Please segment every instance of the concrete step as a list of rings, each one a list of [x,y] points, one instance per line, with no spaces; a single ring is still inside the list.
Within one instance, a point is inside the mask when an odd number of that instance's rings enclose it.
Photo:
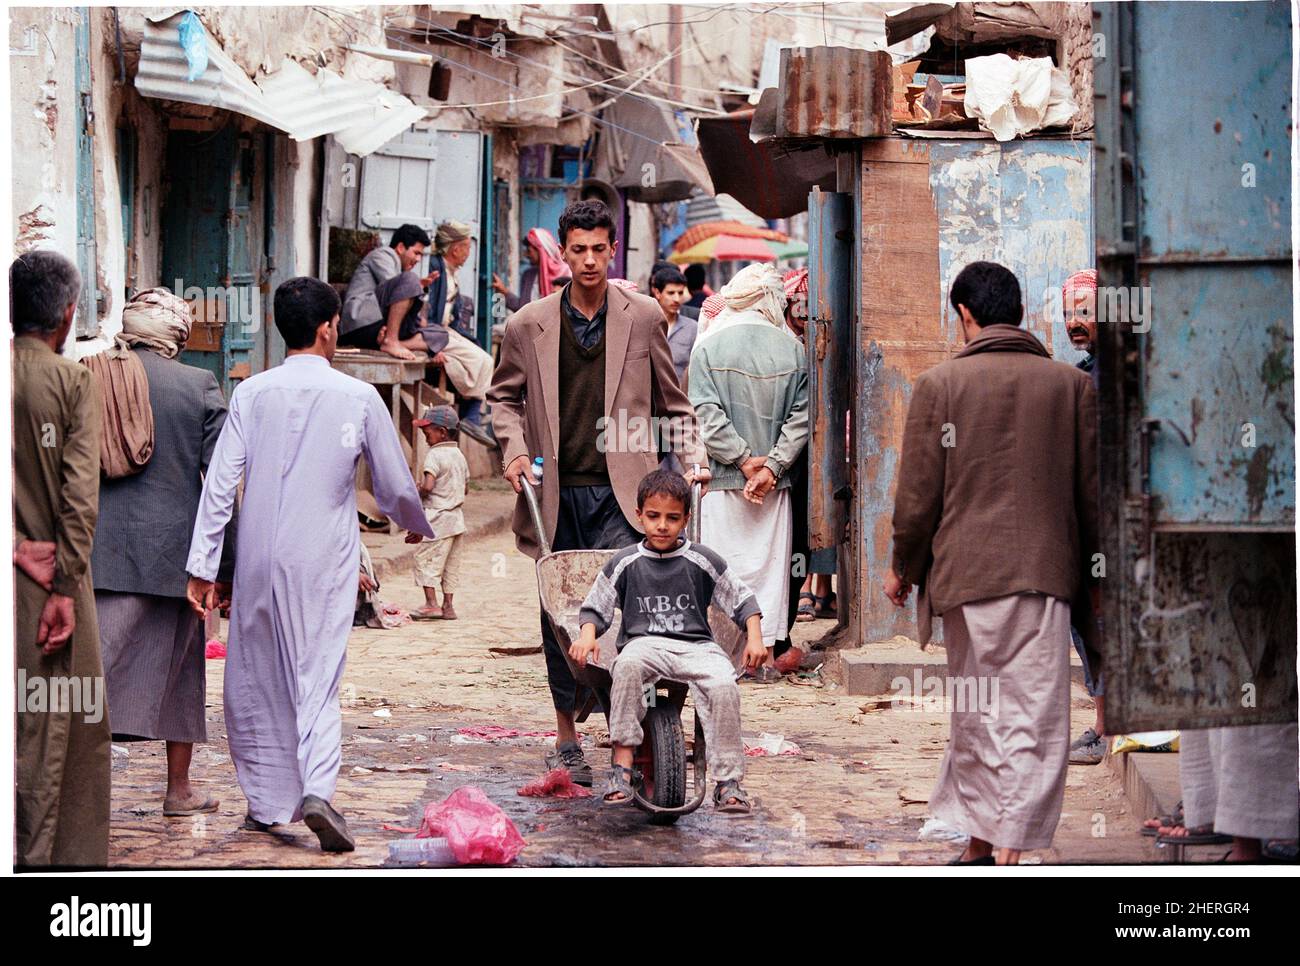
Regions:
[[[914,683],[914,673],[919,670],[923,679],[929,675],[943,675],[946,667],[946,652],[942,645],[933,645],[924,651],[911,639],[899,636],[888,641],[868,644],[857,648],[847,648],[826,652],[824,677],[843,686],[849,695],[881,695],[893,692],[892,682],[900,677]],[[1072,646],[1069,653],[1072,682],[1082,687],[1084,682],[1082,664]]]
[[[946,668],[946,652],[941,647],[923,651],[914,642],[904,638],[895,638],[888,642],[876,643],[859,648],[838,651],[838,679],[848,695],[884,695],[895,691],[894,682],[900,677],[912,683],[915,671],[920,671],[923,678],[943,675]]]
[[[1170,814],[1181,797],[1178,753],[1129,752],[1120,754],[1108,754],[1104,762],[1120,779],[1133,812],[1141,822],[1150,817]],[[1152,859],[1158,862],[1175,862],[1179,860],[1178,849],[1157,846],[1153,838],[1148,838]],[[1202,860],[1205,854],[1204,849],[1186,849],[1187,858],[1196,861]],[[1219,853],[1223,851],[1223,847],[1216,847]]]

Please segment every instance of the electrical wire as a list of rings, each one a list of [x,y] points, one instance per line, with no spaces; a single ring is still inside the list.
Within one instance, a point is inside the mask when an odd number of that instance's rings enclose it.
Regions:
[[[530,101],[565,95],[591,87],[602,86],[617,92],[605,105],[636,89],[664,64],[686,52],[688,48],[683,45],[640,72],[642,76],[625,88],[600,80],[592,81],[559,91],[495,101],[441,105],[439,109],[467,109],[498,106],[507,106]],[[666,102],[673,106],[724,117],[726,112],[716,109],[660,97],[642,92],[637,95],[648,100]],[[440,55],[439,59],[477,75],[485,77],[518,90],[524,90],[522,86],[485,72],[476,70],[468,65]],[[534,64],[555,76],[563,78],[563,74],[544,64],[507,50],[507,55]],[[354,14],[338,11],[342,16],[387,30],[387,24],[373,21]],[[424,52],[418,47],[396,38],[391,38],[405,49],[420,53]],[[443,31],[448,29],[429,21],[430,26]],[[636,72],[630,69],[622,72],[619,77]],[[459,35],[455,35],[466,40],[480,40]],[[733,30],[746,25],[740,23]],[[692,50],[704,45],[698,43]],[[494,46],[489,42],[483,41],[489,46]]]
[[[587,116],[597,125],[614,129],[656,145],[664,143],[659,139],[650,137],[639,132],[599,117],[590,111],[572,108],[572,113],[566,117],[562,116],[560,121],[570,120],[578,116]],[[440,57],[446,63],[459,67],[468,72],[518,90],[524,90],[522,86],[445,57]],[[517,104],[533,97],[510,100],[467,105],[457,104],[441,105],[438,109],[469,109],[475,107]],[[421,52],[414,46],[398,39],[394,41],[400,46],[416,52]],[[618,97],[613,97],[599,105],[594,106],[592,110],[597,110],[613,102]],[[535,126],[521,124],[511,125],[493,122],[494,126]],[[636,84],[644,81],[644,77],[628,87],[626,92],[630,92]],[[551,94],[537,96],[563,96],[564,91]]]
[[[508,100],[459,105],[445,105],[449,107],[473,108],[508,105],[555,96],[560,96],[599,85],[616,92],[615,99],[633,88],[623,88],[609,82],[637,72],[633,69],[619,70],[608,64],[602,65],[616,72],[611,78],[594,80],[565,72],[558,71],[543,63],[506,49],[505,54],[543,70],[568,82],[576,79],[584,83],[559,92],[542,94]],[[471,51],[476,49],[458,41],[467,41],[497,50],[496,44],[484,39],[467,36],[423,18],[414,17],[415,22],[454,37],[448,43]],[[722,116],[725,112],[709,107],[643,92],[638,95],[648,100],[661,102],[670,106]],[[647,70],[652,73],[669,60],[685,53],[689,50],[683,45]],[[358,16],[344,13],[354,19],[377,25]],[[420,52],[420,48],[407,44],[407,48]],[[417,32],[403,25],[402,30],[413,33]],[[570,50],[567,46],[551,40],[557,46]],[[641,78],[632,86],[639,86],[646,78]],[[705,93],[716,94],[716,90],[709,90]],[[702,43],[688,49],[698,49]],[[740,29],[741,24],[732,29]]]

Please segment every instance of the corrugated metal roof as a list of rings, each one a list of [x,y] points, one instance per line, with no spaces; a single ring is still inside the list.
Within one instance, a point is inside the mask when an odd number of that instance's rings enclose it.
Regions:
[[[892,134],[893,87],[893,65],[889,52],[843,47],[791,47],[781,51],[781,80],[777,95],[776,137],[862,138]]]
[[[135,83],[140,93],[155,98],[216,107],[252,117],[286,132],[291,131],[286,123],[272,111],[264,94],[211,37],[207,35],[208,66],[195,81],[187,80],[189,66],[179,39],[179,26],[188,11],[182,11],[156,21],[146,19]]]
[[[142,94],[157,98],[217,107],[250,116],[287,133],[296,140],[307,140],[333,132],[349,153],[363,156],[373,152],[426,115],[426,110],[381,84],[346,79],[324,68],[314,76],[295,61],[286,59],[280,69],[256,85],[207,34],[208,67],[196,81],[187,80],[189,66],[179,40],[179,26],[186,10],[156,21],[146,21],[136,85]]]
[[[333,72],[322,69],[314,76],[295,61],[286,59],[280,69],[267,77],[258,85],[278,116],[284,117],[291,126],[290,133],[296,140],[307,140],[363,122],[373,115],[375,96],[361,85],[345,81]]]
[[[340,145],[349,153],[362,156],[370,154],[409,128],[412,124],[426,116],[426,110],[399,94],[377,85],[367,85],[375,87],[378,92],[371,118],[343,129],[333,132]]]

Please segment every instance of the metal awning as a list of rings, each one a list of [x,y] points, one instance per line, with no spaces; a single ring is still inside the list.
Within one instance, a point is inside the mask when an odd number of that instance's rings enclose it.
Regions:
[[[720,118],[700,118],[697,124],[701,155],[707,165],[717,192],[730,194],[746,208],[764,218],[784,218],[807,210],[809,193],[815,184],[825,190],[836,190],[836,161],[819,142],[779,145],[770,139],[756,144],[750,138],[750,125],[755,111],[748,109]]]
[[[252,117],[280,130],[301,141],[333,133],[349,154],[368,155],[426,116],[426,110],[380,84],[348,80],[324,68],[313,75],[293,60],[286,59],[279,70],[255,84],[205,30],[206,66],[193,81],[188,79],[192,67],[181,44],[180,27],[189,10],[156,20],[146,20],[135,84],[141,94],[156,98],[215,107]]]
[[[685,138],[693,139],[685,114],[632,94],[623,94],[604,111],[603,120],[605,126],[597,153],[596,178],[608,181],[623,191],[628,199],[646,204],[687,200],[698,190],[710,195],[714,194],[713,183],[696,145],[685,142]]]

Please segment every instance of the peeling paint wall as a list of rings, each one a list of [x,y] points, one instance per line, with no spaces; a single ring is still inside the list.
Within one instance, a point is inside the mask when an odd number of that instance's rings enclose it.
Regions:
[[[67,148],[76,140],[75,83],[75,12],[66,8],[10,9],[9,60],[11,100],[12,213],[15,233],[13,254],[36,249],[55,249],[75,262],[77,249],[76,152]]]

